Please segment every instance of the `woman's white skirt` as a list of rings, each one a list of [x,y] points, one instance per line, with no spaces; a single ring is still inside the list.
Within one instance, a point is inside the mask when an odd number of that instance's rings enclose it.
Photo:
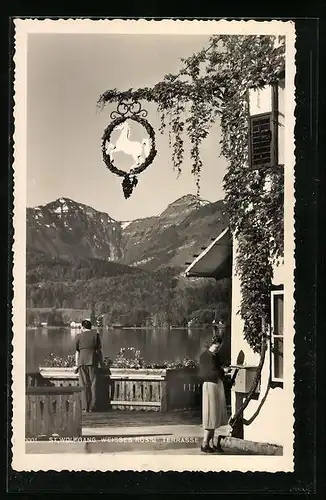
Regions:
[[[202,414],[203,428],[208,430],[217,428],[228,423],[227,409],[226,404],[224,385],[222,380],[220,380],[216,383],[210,382],[204,382],[202,390]]]

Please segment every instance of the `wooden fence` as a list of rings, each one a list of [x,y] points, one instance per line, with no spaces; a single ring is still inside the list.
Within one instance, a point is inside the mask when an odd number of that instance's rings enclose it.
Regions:
[[[169,369],[112,369],[110,374],[99,372],[97,388],[97,411],[106,411],[111,409],[157,411],[166,412],[175,410],[192,409],[201,409],[201,384],[198,378],[197,369]],[[48,438],[54,435],[62,437],[76,437],[81,436],[82,430],[81,388],[77,376],[71,368],[41,368],[39,373],[31,373],[26,375],[26,437],[41,437]],[[226,391],[227,402],[230,412],[230,391]]]
[[[199,409],[201,405],[201,386],[196,369],[183,368],[171,370],[165,369],[127,369],[111,368],[110,375],[99,371],[97,391],[98,410],[103,411],[110,409],[150,410],[162,412],[181,409]],[[45,368],[41,367],[40,372],[45,380],[58,387],[78,387],[78,377],[71,368]],[[226,390],[226,396],[228,407],[230,404],[230,391]]]
[[[82,414],[80,392],[82,388],[76,387],[30,386],[26,388],[26,409],[25,432],[26,437],[48,438],[55,435],[62,437],[78,437],[82,435]]]
[[[100,373],[98,379],[98,410],[103,411],[110,409],[148,410],[165,412],[171,410],[200,408],[201,396],[201,385],[198,379],[197,370],[184,368],[171,370],[163,369],[127,369],[111,368],[110,374]],[[57,387],[78,386],[78,377],[71,368],[45,368],[41,367],[40,372],[43,377]]]

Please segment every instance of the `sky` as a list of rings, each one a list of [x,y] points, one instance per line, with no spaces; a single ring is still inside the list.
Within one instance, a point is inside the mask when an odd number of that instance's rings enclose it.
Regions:
[[[138,184],[130,198],[125,200],[121,186],[122,179],[109,171],[103,162],[101,148],[101,138],[104,130],[111,121],[110,114],[115,108],[114,104],[106,106],[100,113],[96,105],[99,97],[105,90],[115,88],[122,90],[154,85],[168,73],[178,74],[182,65],[180,59],[208,46],[209,37],[201,35],[172,35],[30,34],[28,40],[27,95],[27,207],[42,205],[61,197],[66,197],[91,206],[96,209],[107,213],[116,220],[129,220],[160,214],[168,204],[189,193],[196,194],[195,180],[191,172],[191,158],[185,154],[182,175],[178,178],[173,170],[167,134],[161,135],[159,131],[160,120],[154,104],[143,102],[143,107],[148,110],[148,119],[156,133],[156,148],[158,152],[154,162],[138,178]],[[227,163],[220,155],[220,131],[218,122],[202,145],[201,197],[212,202],[224,198],[222,181]]]

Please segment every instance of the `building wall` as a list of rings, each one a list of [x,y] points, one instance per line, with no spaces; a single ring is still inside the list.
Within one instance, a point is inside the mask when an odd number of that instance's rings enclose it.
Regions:
[[[264,89],[251,90],[249,94],[249,98],[250,114],[253,115],[264,113],[271,112],[272,106],[272,95],[270,86],[266,86]]]
[[[269,378],[271,366],[270,359],[270,352],[268,348],[263,368],[260,387],[259,398],[250,402],[244,413],[244,419],[250,420],[259,408],[263,400],[263,404],[257,416],[250,425],[244,425],[244,438],[250,440],[282,445],[286,437],[285,432],[286,428],[282,424],[282,415],[285,405],[283,388],[277,387],[268,389],[269,385]],[[249,366],[257,366],[260,358],[259,354],[255,354],[243,337],[243,322],[240,316],[237,312],[240,307],[241,296],[240,289],[240,282],[235,271],[233,262],[232,301],[231,332],[231,365],[237,365],[239,356],[242,356],[243,364]],[[237,395],[233,388],[231,397],[232,413],[241,405],[244,399],[245,395]],[[275,267],[274,278],[274,284],[278,285],[283,283],[283,264]],[[234,249],[236,254],[237,242],[234,240]]]
[[[270,351],[268,348],[263,368],[259,396],[257,400],[252,399],[244,413],[244,420],[251,421],[250,425],[244,425],[244,439],[283,445],[286,439],[288,430],[284,423],[283,413],[288,404],[285,400],[283,388],[279,387],[271,388],[269,383],[271,364]],[[237,253],[237,241],[234,239],[233,246],[232,292],[231,337],[231,365],[238,364],[240,357],[247,366],[257,366],[260,358],[259,354],[255,354],[244,339],[243,334],[243,321],[238,313],[241,301],[240,282],[235,269],[235,257]],[[268,87],[261,90],[249,92],[250,115],[254,115],[271,111],[272,90]],[[278,92],[279,122],[278,136],[279,164],[284,164],[284,104],[284,89],[281,85]],[[285,283],[284,266],[281,262],[274,270],[274,285],[280,285]],[[236,394],[232,389],[231,405],[233,414],[242,403],[245,395]],[[256,418],[252,417],[258,412]]]

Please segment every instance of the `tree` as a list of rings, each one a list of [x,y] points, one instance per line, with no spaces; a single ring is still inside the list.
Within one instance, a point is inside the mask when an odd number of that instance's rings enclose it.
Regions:
[[[258,89],[278,82],[284,78],[285,64],[285,38],[272,36],[237,36],[218,35],[211,38],[209,47],[184,60],[180,73],[176,75],[170,74],[151,88],[130,89],[121,93],[113,88],[100,95],[98,103],[101,108],[108,103],[145,100],[156,103],[161,119],[161,133],[168,125],[172,146],[172,160],[174,168],[181,172],[184,158],[184,132],[190,138],[190,153],[192,161],[191,171],[195,177],[199,193],[202,164],[200,150],[202,142],[207,136],[213,124],[219,119],[222,132],[221,151],[229,164],[224,180],[226,208],[229,218],[231,231],[238,237],[238,248],[236,259],[237,270],[240,280],[242,299],[240,313],[244,323],[244,337],[256,353],[260,350],[262,341],[262,321],[268,320],[269,298],[273,273],[273,265],[283,254],[283,169],[278,165],[260,172],[249,168],[248,138],[248,108],[247,93],[250,88]],[[271,186],[268,194],[263,190],[267,179]]]
[[[211,309],[202,309],[194,311],[191,315],[191,320],[193,320],[197,323],[202,324],[211,324],[213,320],[215,317],[215,311]]]
[[[32,311],[28,309],[27,308],[26,315],[26,325],[29,326],[33,326],[36,321],[36,314]]]
[[[200,280],[194,284],[191,280],[184,280],[177,275],[177,271],[171,269],[152,272],[140,272],[111,277],[105,277],[84,281],[51,282],[42,284],[42,286],[31,284],[27,286],[28,306],[32,296],[35,307],[53,307],[52,297],[60,293],[65,309],[86,310],[89,318],[92,312],[93,321],[99,316],[105,316],[106,324],[119,323],[141,326],[147,323],[147,318],[152,315],[159,315],[164,325],[169,324],[185,326],[189,320],[193,311],[209,307],[215,309],[220,302],[224,304],[228,302],[230,290],[230,282],[224,280],[217,283],[213,280]],[[76,313],[72,316],[70,311],[66,311],[62,318],[64,324],[69,324],[72,320],[78,321]],[[91,305],[93,309],[89,309],[89,296],[97,298]],[[48,312],[42,320],[47,322]],[[85,317],[86,313],[81,316]]]
[[[94,302],[93,301],[91,309],[91,313],[90,320],[92,325],[94,326],[96,325],[96,321],[97,317],[96,316],[95,307],[96,307]]]
[[[55,308],[54,307],[48,315],[48,317],[47,321],[49,326],[63,326],[64,323],[63,320],[61,313]]]
[[[159,270],[156,274],[157,278],[157,282],[155,290],[156,304],[157,305],[155,313],[156,321],[161,324],[170,326],[172,323],[172,307],[178,283],[178,279],[176,276],[176,271],[171,268],[164,268]]]

